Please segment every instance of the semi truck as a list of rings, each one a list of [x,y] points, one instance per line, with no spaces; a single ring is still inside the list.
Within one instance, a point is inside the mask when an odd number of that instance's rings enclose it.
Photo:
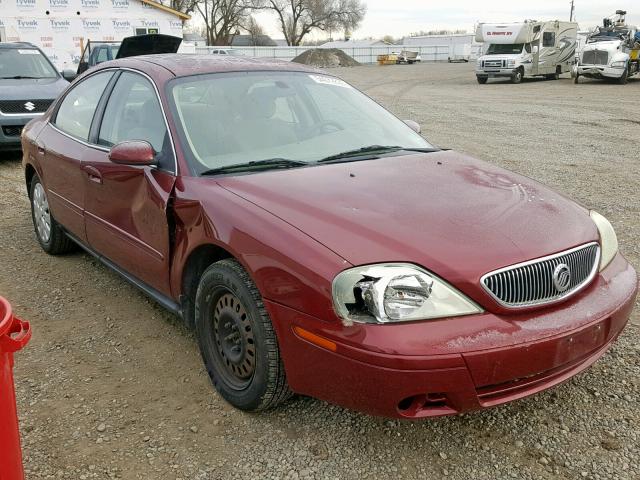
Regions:
[[[524,78],[540,76],[550,79],[558,79],[561,74],[572,71],[575,64],[578,26],[575,22],[527,20],[519,23],[480,23],[476,30],[476,41],[485,43],[485,54],[478,59],[475,72],[479,84],[486,84],[490,78],[510,78],[512,83],[520,83]]]
[[[601,79],[608,79],[616,81],[620,84],[626,84],[629,77],[635,76],[640,73],[640,34],[637,27],[626,25],[626,10],[617,10],[615,15],[604,19],[602,26],[595,29],[588,37],[586,43],[579,56],[579,61],[574,71],[574,81],[577,85],[582,77]]]

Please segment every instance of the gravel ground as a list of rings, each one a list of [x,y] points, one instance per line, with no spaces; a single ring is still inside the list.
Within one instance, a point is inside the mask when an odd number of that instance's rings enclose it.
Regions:
[[[34,336],[28,347],[16,356],[16,378],[27,478],[104,479],[279,479],[320,478],[324,479],[449,478],[462,479],[545,478],[640,479],[640,317],[638,308],[616,346],[589,371],[553,390],[519,402],[480,413],[419,422],[400,422],[370,417],[307,398],[296,398],[279,410],[258,415],[244,414],[229,407],[214,391],[203,368],[194,337],[172,317],[118,277],[82,252],[56,259],[42,253],[34,240],[19,160],[5,155],[0,162],[0,292],[12,302],[18,315],[33,322]],[[560,81],[529,81],[517,86],[501,82],[477,86],[470,65],[427,64],[410,66],[360,67],[335,71],[401,116],[418,120],[433,143],[469,153],[540,180],[606,215],[616,227],[623,252],[640,269],[640,249],[638,145],[640,118],[634,98],[640,98],[640,80],[621,86],[589,82],[576,86],[567,78]]]

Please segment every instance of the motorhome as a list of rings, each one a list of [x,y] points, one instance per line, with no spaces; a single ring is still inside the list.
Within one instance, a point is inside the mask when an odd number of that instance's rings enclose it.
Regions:
[[[478,59],[475,73],[479,83],[484,84],[491,78],[510,78],[512,83],[519,83],[526,77],[542,76],[551,79],[558,79],[562,73],[570,72],[574,66],[578,27],[577,23],[572,22],[527,20],[523,22],[499,24],[482,23],[478,25],[476,32],[476,41],[486,44],[484,55]]]
[[[574,73],[575,83],[579,83],[581,77],[616,80],[619,84],[626,84],[629,77],[640,74],[640,34],[637,28],[626,24],[626,11],[618,10],[615,15],[604,19],[602,26],[595,29],[588,37],[585,45],[580,54],[579,61]]]

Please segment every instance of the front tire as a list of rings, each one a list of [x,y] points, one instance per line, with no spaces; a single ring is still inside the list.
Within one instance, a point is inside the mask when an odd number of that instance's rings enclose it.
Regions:
[[[32,219],[37,239],[42,249],[47,253],[51,255],[58,255],[66,253],[74,249],[75,245],[66,235],[63,229],[56,221],[50,211],[46,190],[38,176],[34,175],[31,182],[29,192],[31,207]]]
[[[258,290],[246,271],[236,260],[226,259],[209,266],[202,275],[196,295],[195,310],[196,332],[202,356],[213,385],[225,400],[237,408],[247,411],[260,411],[275,407],[286,400],[292,395],[287,382],[275,332]]]
[[[522,69],[520,68],[515,71],[511,77],[511,83],[515,84],[519,84],[522,82],[524,74]]]
[[[622,85],[626,85],[628,82],[628,68],[625,68],[622,75],[618,80],[618,84]]]
[[[488,80],[488,77],[477,77],[477,79],[478,83],[482,85],[487,84]]]

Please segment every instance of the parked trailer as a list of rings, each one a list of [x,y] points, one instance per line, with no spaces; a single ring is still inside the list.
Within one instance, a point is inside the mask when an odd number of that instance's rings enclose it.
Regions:
[[[578,25],[573,22],[527,20],[521,23],[501,24],[479,24],[476,33],[476,40],[488,44],[485,55],[478,59],[475,73],[479,84],[486,84],[489,78],[504,77],[510,78],[513,83],[520,83],[524,77],[544,76],[549,79],[558,79],[560,74],[571,71],[575,62]]]

